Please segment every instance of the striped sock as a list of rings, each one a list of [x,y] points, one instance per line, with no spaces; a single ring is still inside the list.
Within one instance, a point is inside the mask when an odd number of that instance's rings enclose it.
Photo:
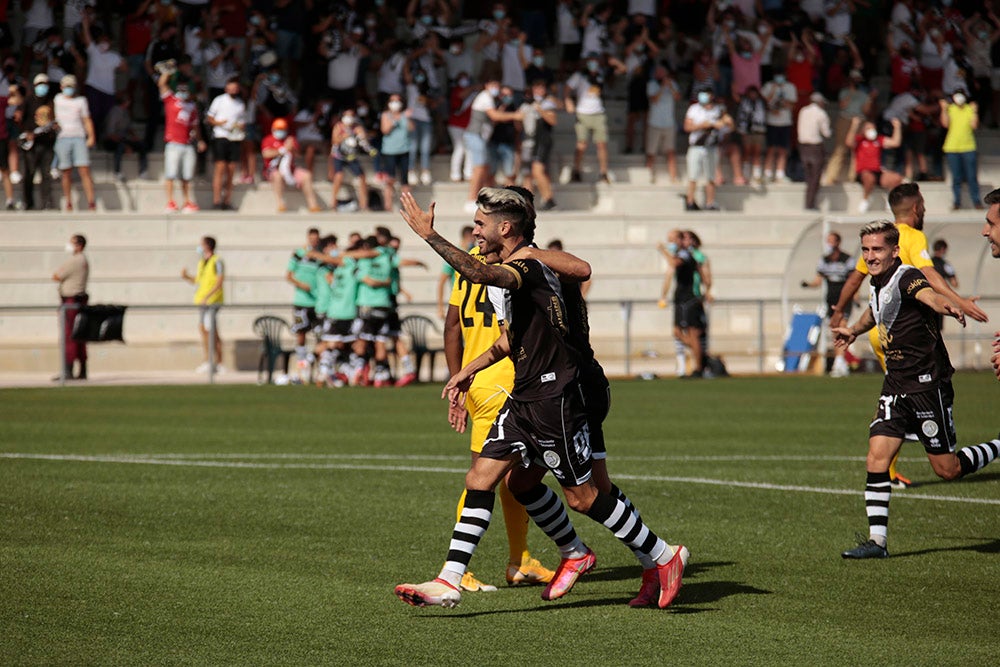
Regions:
[[[454,528],[446,561],[438,577],[458,588],[478,543],[490,524],[495,495],[493,491],[466,490],[464,502],[460,517]]]
[[[602,524],[630,549],[647,555],[656,562],[665,556],[669,559],[674,554],[665,541],[660,538],[645,525],[637,512],[630,511],[624,502],[607,494],[599,492],[587,514],[592,519]]]
[[[543,484],[538,485],[522,493],[514,494],[515,499],[523,505],[532,519],[545,534],[556,543],[563,558],[582,558],[586,552],[586,547],[577,535],[563,504],[557,495],[547,486]]]
[[[889,504],[891,493],[891,480],[888,472],[880,473],[868,472],[865,493],[865,501],[866,513],[868,518],[870,539],[884,547],[887,543],[887,531]]]
[[[963,448],[957,452],[961,467],[963,476],[979,470],[1000,456],[1000,439],[995,439],[989,442]]]
[[[641,523],[641,516],[636,508],[620,488],[613,484],[611,490],[611,495],[615,498],[624,503],[628,511],[631,512]],[[648,569],[655,566],[655,561],[648,555],[636,549],[631,549],[644,569]]]

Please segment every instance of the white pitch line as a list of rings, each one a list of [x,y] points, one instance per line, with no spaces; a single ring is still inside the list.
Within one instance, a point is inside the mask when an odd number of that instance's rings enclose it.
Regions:
[[[18,453],[0,453],[0,458],[13,459],[82,462],[155,465],[183,467],[258,469],[317,470],[363,470],[385,472],[413,472],[465,474],[468,469],[409,466],[391,466],[348,464],[314,464],[258,463],[234,461],[191,460],[121,456],[95,456]],[[839,489],[754,482],[746,482],[696,477],[686,477],[616,474],[615,478],[639,481],[710,485],[753,489],[854,496],[863,495],[858,489]],[[1000,499],[975,498],[914,493],[908,491],[896,494],[900,498],[987,505],[1000,505]]]
[[[362,454],[231,453],[165,453],[161,454],[132,454],[129,458],[176,459],[240,459],[263,460],[271,459],[310,460],[420,460],[465,461],[469,460],[469,456],[443,455]],[[651,462],[658,461],[697,462],[782,462],[859,462],[867,460],[864,456],[815,456],[795,455],[773,456],[733,455],[701,456],[678,455],[676,456],[614,456],[610,458],[615,461],[630,461]],[[915,457],[900,457],[904,461],[922,461],[923,459]]]

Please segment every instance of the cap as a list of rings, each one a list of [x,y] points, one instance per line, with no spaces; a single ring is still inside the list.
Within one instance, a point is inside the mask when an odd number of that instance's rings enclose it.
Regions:
[[[272,123],[271,128],[272,132],[276,130],[288,130],[288,123],[286,119],[282,118],[276,118]]]
[[[35,76],[33,80],[33,84],[36,85],[44,83],[49,83],[50,81],[49,77],[44,73],[40,73]]]
[[[75,76],[70,74],[66,74],[60,81],[60,86],[65,87],[69,86],[72,87],[77,87],[77,80]]]
[[[260,66],[264,68],[268,68],[272,66],[277,63],[277,56],[274,51],[268,50],[261,54],[258,60]]]
[[[817,104],[823,104],[827,102],[823,95],[819,92],[813,92],[810,96],[810,101]]]

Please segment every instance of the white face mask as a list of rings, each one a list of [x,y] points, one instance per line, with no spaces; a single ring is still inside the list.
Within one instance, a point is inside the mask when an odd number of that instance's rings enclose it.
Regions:
[[[388,103],[388,107],[391,111],[395,112],[399,112],[402,108],[402,102],[397,100],[393,100]]]
[[[498,97],[500,90],[498,87],[490,87],[486,89],[489,94],[494,97]]]
[[[199,257],[204,255],[204,251],[203,247],[199,246],[195,248],[195,251]]]
[[[959,106],[963,106],[967,101],[966,96],[961,93],[957,93],[953,95],[953,100],[955,104]]]
[[[71,243],[67,243],[65,246],[65,252],[70,253],[68,254],[73,254],[75,250],[75,246]]]
[[[869,129],[865,131],[864,135],[869,141],[873,141],[877,138],[878,134],[875,129]]]

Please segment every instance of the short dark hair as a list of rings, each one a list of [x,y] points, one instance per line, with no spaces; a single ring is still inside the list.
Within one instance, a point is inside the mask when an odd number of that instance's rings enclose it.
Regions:
[[[320,234],[320,230],[316,227],[312,227],[307,230],[307,235],[311,235],[315,234],[318,235]]]
[[[932,249],[935,253],[941,250],[948,250],[948,244],[946,240],[942,239],[938,239],[933,242]]]
[[[555,250],[563,250],[564,248],[562,241],[559,239],[553,239],[547,244],[547,248]]]
[[[83,235],[79,234],[74,234],[72,238],[73,242],[78,245],[82,248],[86,248],[86,239]]]
[[[216,238],[209,236],[204,236],[202,240],[209,249],[210,251],[214,252],[216,247]]]
[[[894,222],[884,219],[880,219],[868,223],[861,228],[859,235],[862,240],[865,236],[879,234],[883,235],[887,243],[891,246],[897,246],[899,243],[899,231]]]
[[[828,234],[834,237],[835,237],[838,245],[842,242],[842,238],[840,234],[837,232],[832,231]]]
[[[998,188],[993,190],[986,195],[983,200],[987,206],[991,206],[996,204],[1000,204],[1000,188]]]
[[[910,182],[898,185],[891,190],[888,195],[888,202],[894,216],[901,212],[903,207],[909,204],[910,200],[922,196],[917,183]]]
[[[332,234],[322,237],[320,243],[320,247],[325,247],[328,245],[336,245],[338,241],[337,236]]]
[[[388,242],[392,238],[392,234],[391,230],[387,227],[383,226],[377,226],[375,229],[375,238],[384,239]]]

